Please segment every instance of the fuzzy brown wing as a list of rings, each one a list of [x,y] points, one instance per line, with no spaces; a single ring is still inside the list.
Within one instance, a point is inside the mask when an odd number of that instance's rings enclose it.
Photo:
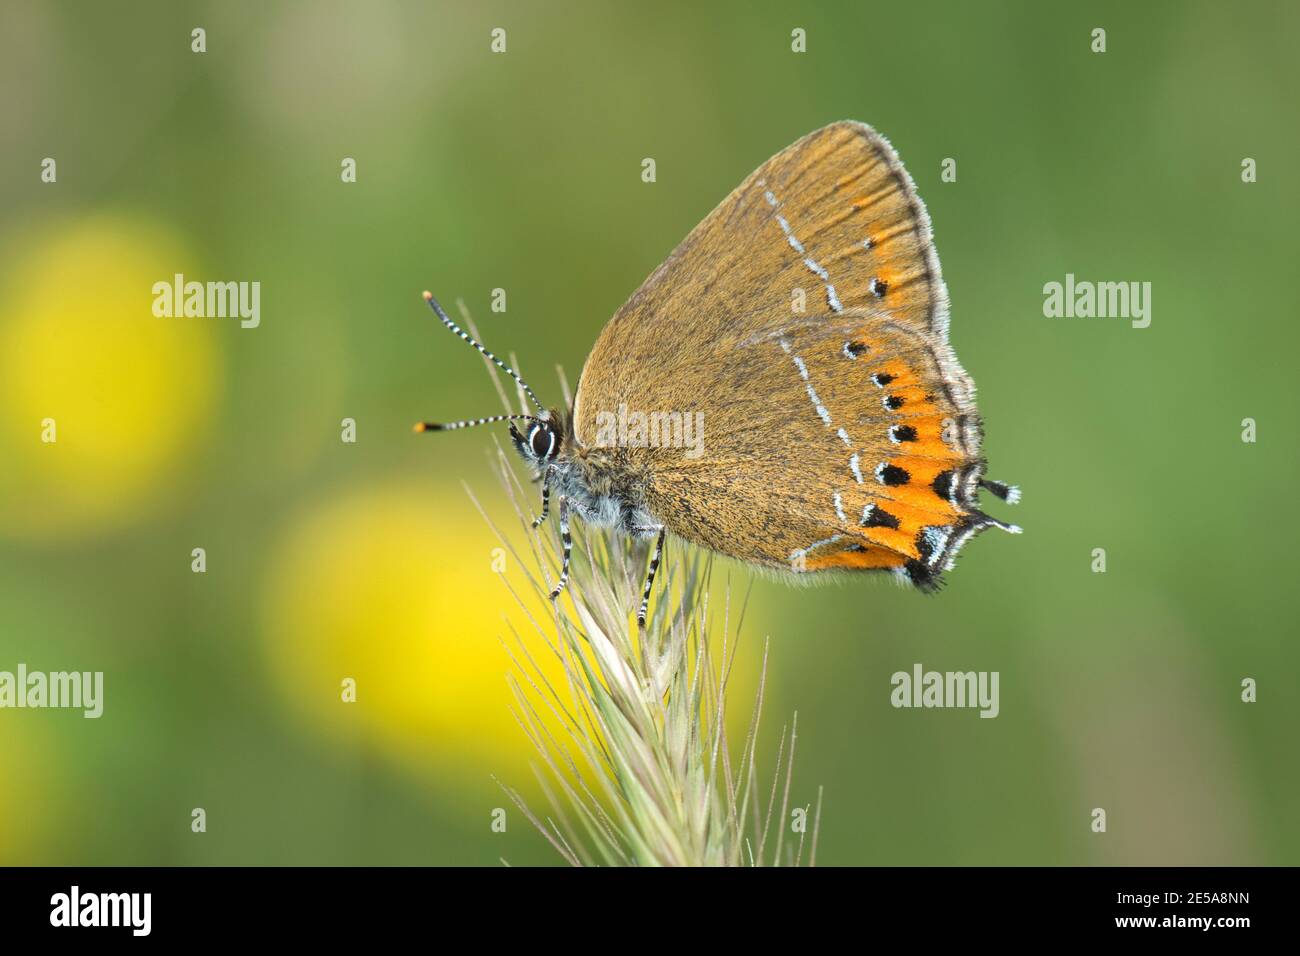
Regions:
[[[703,417],[697,452],[651,449],[646,482],[646,504],[676,534],[717,551],[752,562],[793,571],[894,569],[924,587],[934,584],[970,535],[993,522],[973,504],[984,463],[966,453],[958,424],[965,416],[944,384],[941,362],[926,334],[879,316],[851,312],[817,318],[817,324],[790,323],[777,337],[746,345],[718,369],[708,397],[693,403],[685,393],[678,396],[684,408],[698,409]]]
[[[890,144],[864,123],[840,122],[815,131],[777,154],[756,170],[695,228],[604,327],[583,370],[576,408],[579,431],[591,425],[593,403],[606,405],[614,398],[644,395],[646,386],[660,386],[681,376],[697,379],[711,354],[799,318],[798,307],[807,315],[861,308],[927,332],[946,345],[948,304],[928,217],[911,180]],[[954,357],[948,356],[951,376],[966,380]]]
[[[942,567],[950,562],[950,544],[982,526],[972,492],[981,472],[979,424],[970,381],[947,344],[947,301],[926,213],[890,144],[863,123],[838,123],[808,135],[761,166],[695,229],[604,328],[583,370],[575,403],[575,436],[584,446],[595,440],[599,422],[626,413],[702,415],[700,449],[651,446],[625,450],[644,482],[647,505],[675,534],[741,560],[796,569]]]

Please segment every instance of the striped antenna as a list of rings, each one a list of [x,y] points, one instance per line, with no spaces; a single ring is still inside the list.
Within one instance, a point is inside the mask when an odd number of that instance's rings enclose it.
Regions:
[[[467,420],[445,423],[419,422],[414,427],[415,432],[455,430],[504,421],[522,419],[532,421],[541,421],[537,417],[524,414],[509,414],[492,416],[471,420]]]
[[[423,298],[446,327],[473,347],[513,379],[524,391],[540,411],[546,410],[529,387],[514,370],[485,348],[470,335],[459,327],[447,314],[429,291],[424,291]],[[470,424],[478,424],[483,422],[474,422]]]

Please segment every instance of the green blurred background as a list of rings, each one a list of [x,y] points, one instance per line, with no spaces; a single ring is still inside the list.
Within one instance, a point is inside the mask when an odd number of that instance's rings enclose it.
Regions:
[[[536,390],[558,401],[557,363],[574,379],[602,324],[687,232],[758,163],[803,134],[841,117],[869,121],[894,142],[929,205],[953,302],[952,342],[979,385],[992,475],[1023,486],[1022,538],[986,535],[968,549],[942,595],[929,599],[873,579],[803,590],[758,580],[747,630],[751,661],[770,634],[773,676],[763,751],[796,708],[801,732],[792,802],[825,798],[819,861],[830,864],[1279,864],[1300,862],[1297,681],[1295,304],[1298,9],[1290,4],[779,3],[6,3],[0,26],[0,669],[104,670],[105,713],[0,710],[0,862],[45,864],[554,863],[557,857],[513,810],[505,834],[491,832],[491,809],[507,805],[492,775],[535,795],[528,745],[506,710],[503,586],[491,567],[492,538],[461,482],[504,516],[486,433],[413,437],[412,421],[493,413],[498,403],[477,357],[430,321],[418,293],[465,301],[493,349],[517,352]],[[1000,670],[1001,715],[892,709],[889,676],[918,662],[936,670]],[[1152,282],[1153,324],[1043,318],[1042,285],[1065,277]],[[152,283],[179,272],[194,280],[260,280],[262,323],[151,317]],[[338,700],[343,676],[360,683],[355,706]],[[1108,810],[1108,833],[1089,832],[1091,808]],[[1258,680],[1259,702],[1240,702],[1242,678]],[[207,810],[208,833],[191,833],[191,808]],[[492,28],[507,30],[507,53],[489,52]],[[58,443],[39,441],[43,418],[57,419]],[[342,158],[357,159],[358,182],[340,182]],[[39,181],[44,157],[57,159],[57,184]],[[1090,52],[1092,28],[1107,29],[1107,53]],[[1258,161],[1258,183],[1241,182],[1242,158]],[[957,159],[958,182],[939,181],[944,157]],[[1258,420],[1258,443],[1241,442],[1244,417]],[[191,572],[192,548],[206,548],[208,572]],[[642,158],[656,159],[658,182],[641,182]],[[202,26],[208,52],[191,53],[191,29]],[[496,287],[508,290],[505,314],[488,309]],[[807,53],[790,52],[795,27],[807,30]],[[339,440],[346,417],[358,422],[355,445]],[[1092,574],[1092,549],[1101,547],[1109,570]]]

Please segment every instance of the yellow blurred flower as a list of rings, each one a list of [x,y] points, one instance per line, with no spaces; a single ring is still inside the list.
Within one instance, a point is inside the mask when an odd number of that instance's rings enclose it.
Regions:
[[[295,521],[273,555],[266,586],[265,634],[273,675],[290,705],[327,737],[358,727],[411,766],[430,773],[471,769],[485,783],[489,772],[520,776],[533,754],[510,713],[506,674],[511,666],[499,639],[507,633],[502,613],[514,604],[493,565],[497,540],[461,491],[398,484],[367,488],[313,507]],[[355,680],[356,703],[344,703],[344,679]],[[518,572],[511,557],[505,573]]]
[[[66,823],[61,797],[62,788],[55,786],[56,764],[67,755],[60,755],[51,738],[40,729],[41,722],[49,720],[49,715],[41,711],[24,713],[8,711],[4,715],[8,726],[0,736],[0,766],[3,770],[5,784],[0,787],[0,866],[33,866],[48,863],[37,855],[49,844],[52,830]]]
[[[5,449],[5,468],[0,471],[0,533],[27,538],[55,538],[90,534],[127,523],[157,501],[160,490],[174,492],[183,453],[209,420],[216,386],[217,357],[208,327],[198,319],[159,319],[152,316],[152,285],[189,265],[178,239],[160,227],[122,218],[97,217],[32,235],[10,236],[0,311],[0,443]]]
[[[501,640],[515,648],[506,620],[513,623],[554,686],[568,699],[562,669],[534,632],[493,566],[504,560],[504,574],[526,602],[534,601],[516,560],[496,550],[500,544],[461,490],[400,482],[364,488],[312,506],[294,519],[274,552],[265,581],[264,634],[272,680],[291,709],[322,737],[351,742],[355,733],[372,739],[397,759],[420,772],[444,779],[449,771],[460,781],[486,783],[491,773],[513,786],[532,789],[530,765],[540,759],[511,714],[513,699],[505,680],[512,667]],[[738,748],[748,724],[762,651],[753,631],[732,675],[729,725]],[[356,703],[344,703],[345,679],[355,680]],[[529,602],[529,611],[546,623],[549,610]]]

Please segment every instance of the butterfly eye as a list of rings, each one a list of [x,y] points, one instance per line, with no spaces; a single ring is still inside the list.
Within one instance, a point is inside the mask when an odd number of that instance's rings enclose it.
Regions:
[[[547,458],[554,447],[556,439],[554,431],[547,427],[540,425],[536,425],[529,431],[529,442],[532,453],[539,460]]]

